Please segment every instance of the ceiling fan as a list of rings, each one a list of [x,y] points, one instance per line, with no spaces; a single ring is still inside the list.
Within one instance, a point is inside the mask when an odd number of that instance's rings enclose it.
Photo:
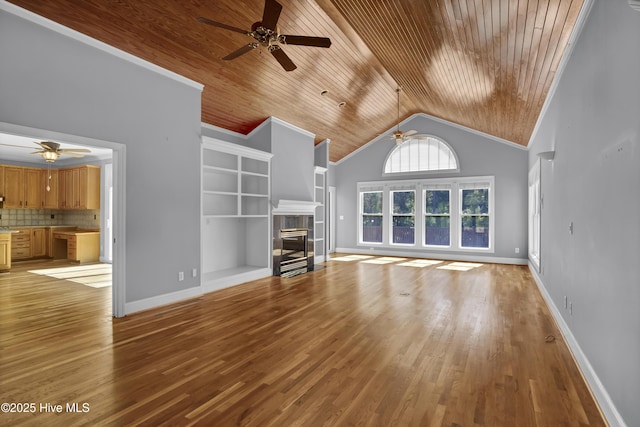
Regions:
[[[331,46],[331,39],[324,37],[317,37],[280,34],[277,24],[282,8],[282,6],[275,0],[265,0],[265,4],[262,19],[252,24],[250,32],[248,31],[202,17],[196,18],[199,22],[250,36],[254,41],[234,51],[221,59],[226,60],[232,60],[260,46],[265,47],[274,57],[286,71],[291,71],[297,68],[293,62],[283,50],[280,45],[283,44],[309,46],[328,48]]]
[[[42,142],[33,142],[38,145],[43,149],[30,153],[31,154],[40,154],[45,161],[49,163],[52,163],[59,158],[60,155],[65,155],[78,158],[84,157],[84,153],[90,153],[90,150],[86,149],[78,148],[72,148],[68,149],[60,148],[60,144],[55,142],[49,141]]]
[[[411,139],[426,139],[426,136],[422,135],[417,135],[417,130],[410,130],[403,133],[400,129],[400,93],[401,89],[396,87],[397,99],[397,129],[391,135],[390,139],[395,140],[397,145],[400,145],[406,141],[411,137]]]

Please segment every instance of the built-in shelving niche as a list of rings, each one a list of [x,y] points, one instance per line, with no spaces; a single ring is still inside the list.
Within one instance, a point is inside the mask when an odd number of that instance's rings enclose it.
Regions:
[[[270,166],[272,154],[203,136],[202,157],[202,219],[201,228],[202,250],[202,291],[207,292],[268,276],[272,274],[270,202]]]
[[[320,204],[315,208],[314,221],[314,263],[320,263],[325,261],[327,248],[326,249],[325,228],[325,215],[326,179],[326,175],[327,169],[316,165],[314,172],[315,190],[314,197],[314,201]]]

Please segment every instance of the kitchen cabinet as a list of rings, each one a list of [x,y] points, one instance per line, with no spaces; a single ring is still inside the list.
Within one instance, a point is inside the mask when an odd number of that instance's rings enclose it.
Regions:
[[[5,187],[4,182],[4,165],[0,165],[0,196],[4,196]],[[0,203],[0,206],[2,206],[2,203]]]
[[[15,229],[11,239],[11,254],[12,260],[16,260],[25,259],[31,258],[31,236],[30,229]]]
[[[41,170],[33,168],[24,168],[24,208],[29,209],[35,209],[42,208],[43,186],[41,180]]]
[[[58,209],[58,193],[59,189],[58,170],[52,169],[51,170],[43,169],[39,171],[41,175],[40,179],[43,190],[42,203],[42,207],[46,209]],[[50,190],[46,190],[48,186]]]
[[[32,168],[13,166],[5,166],[4,182],[4,193],[5,199],[4,208],[17,209],[21,208],[32,209],[42,208],[42,187],[40,177],[40,170],[36,168]]]
[[[53,239],[52,243],[53,257],[57,259],[64,258],[80,263],[87,262],[95,262],[99,261],[100,251],[100,231],[72,230],[55,230],[52,235]]]
[[[5,182],[4,187],[5,188],[4,195],[5,200],[3,206],[4,208],[11,209],[24,208],[24,167],[5,166],[4,171],[4,178]]]
[[[100,209],[100,166],[85,165],[83,166],[58,170],[58,181],[59,185],[58,194],[58,207],[61,209]]]
[[[30,242],[31,256],[32,258],[39,257],[43,257],[47,255],[47,234],[45,228],[31,228],[30,231]]]
[[[5,271],[11,269],[11,233],[0,233],[0,271]]]

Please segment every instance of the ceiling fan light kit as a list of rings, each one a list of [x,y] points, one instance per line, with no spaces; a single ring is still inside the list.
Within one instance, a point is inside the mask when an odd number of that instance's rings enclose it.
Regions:
[[[197,18],[198,22],[246,35],[252,37],[254,41],[234,51],[222,58],[224,60],[232,60],[244,54],[261,46],[267,49],[283,68],[287,71],[294,71],[297,67],[280,46],[287,44],[292,45],[309,46],[327,48],[331,47],[331,39],[324,37],[303,36],[280,34],[277,25],[280,14],[282,10],[282,6],[275,0],[266,0],[263,13],[262,20],[252,24],[250,32],[239,28],[202,17]]]

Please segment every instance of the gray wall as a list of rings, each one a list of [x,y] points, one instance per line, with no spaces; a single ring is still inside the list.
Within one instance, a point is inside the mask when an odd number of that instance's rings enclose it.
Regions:
[[[529,161],[532,166],[539,152],[556,149],[555,161],[542,163],[541,177],[544,206],[542,213],[541,258],[542,267],[541,280],[628,426],[640,425],[640,290],[640,165],[640,14],[631,10],[626,0],[595,1],[590,14],[531,147]],[[565,294],[573,305],[573,315],[563,308]],[[574,235],[568,233],[569,222],[574,222]]]
[[[337,188],[337,248],[357,248],[357,183],[365,181],[379,181],[397,179],[421,179],[460,176],[480,176],[491,175],[495,176],[495,253],[481,255],[493,257],[526,259],[527,237],[527,154],[525,150],[492,140],[486,137],[434,120],[423,114],[418,114],[402,125],[402,129],[414,129],[420,133],[433,135],[447,142],[457,153],[459,159],[460,173],[408,175],[397,178],[389,178],[382,175],[384,162],[388,153],[395,147],[395,141],[384,138],[370,144],[359,152],[337,163],[335,167],[335,180]],[[419,254],[438,254],[438,251],[420,250]],[[456,254],[450,251],[439,254],[443,256],[452,256]],[[515,254],[515,247],[520,248],[520,254]],[[384,248],[386,252],[394,249]],[[467,257],[472,254],[464,253]]]
[[[126,256],[126,301],[130,302],[192,287],[199,286],[199,278],[191,278],[189,272],[200,265],[199,215],[200,95],[199,90],[115,57],[102,51],[0,10],[0,121],[7,123],[126,144]],[[177,271],[187,272],[184,282],[177,282]]]
[[[303,201],[313,201],[314,193],[314,139],[312,135],[298,130],[275,118],[271,118],[250,134],[247,145],[256,149],[272,153],[271,172],[271,197],[274,204],[281,199]]]

